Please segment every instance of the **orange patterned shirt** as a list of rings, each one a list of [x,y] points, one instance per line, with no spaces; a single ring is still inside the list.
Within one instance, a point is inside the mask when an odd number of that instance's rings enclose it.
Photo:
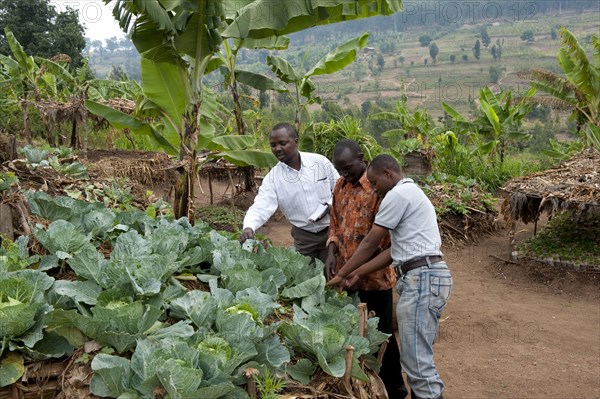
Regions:
[[[365,171],[355,187],[343,177],[339,178],[334,188],[333,195],[333,204],[330,214],[331,218],[328,243],[333,242],[339,247],[336,256],[336,270],[338,270],[348,261],[370,229],[374,220],[381,201],[369,182]],[[358,290],[373,291],[386,290],[395,287],[396,277],[393,268],[388,267],[372,273],[363,278],[357,285]],[[390,247],[390,238],[387,234],[378,247],[382,250]]]

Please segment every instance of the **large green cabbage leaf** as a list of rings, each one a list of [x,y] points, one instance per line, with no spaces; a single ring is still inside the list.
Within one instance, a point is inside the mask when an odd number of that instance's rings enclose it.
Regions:
[[[34,233],[37,240],[49,251],[54,254],[60,259],[66,259],[70,258],[86,244],[90,242],[91,234],[84,235],[71,223],[64,220],[58,220],[51,223],[46,230],[37,227]]]

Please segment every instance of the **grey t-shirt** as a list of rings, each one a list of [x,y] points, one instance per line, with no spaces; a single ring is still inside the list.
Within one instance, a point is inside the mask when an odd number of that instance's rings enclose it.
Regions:
[[[397,185],[388,192],[382,201],[378,212],[373,223],[390,230],[391,239],[391,254],[394,266],[415,258],[426,256],[443,255],[440,249],[441,240],[434,207],[422,190],[409,177],[399,181]]]

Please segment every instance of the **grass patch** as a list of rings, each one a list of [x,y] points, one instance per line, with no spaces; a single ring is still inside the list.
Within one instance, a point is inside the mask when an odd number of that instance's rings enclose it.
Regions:
[[[196,217],[207,223],[212,228],[215,230],[232,232],[236,232],[241,228],[245,212],[241,209],[223,206],[206,206],[204,207],[199,207],[196,211]]]
[[[543,230],[523,243],[518,249],[521,254],[538,258],[548,258],[582,264],[600,266],[600,220],[600,212],[585,217],[568,212],[564,212],[554,216],[543,229]]]
[[[553,166],[554,161],[541,155],[526,151],[524,151],[519,153],[509,154],[505,159],[503,167],[503,171],[505,179],[506,180],[543,171]]]

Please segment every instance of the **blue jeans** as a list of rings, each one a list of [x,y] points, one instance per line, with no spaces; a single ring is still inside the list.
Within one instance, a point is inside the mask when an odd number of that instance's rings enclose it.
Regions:
[[[419,268],[414,269],[401,276],[397,281],[396,288],[400,298],[396,308],[400,340],[400,354],[401,364],[407,375],[407,381],[411,389],[411,394],[421,398],[437,398],[443,394],[444,385],[438,373],[434,362],[432,346],[438,330],[441,313],[446,304],[451,292],[452,280],[450,272],[445,262],[441,261]]]

